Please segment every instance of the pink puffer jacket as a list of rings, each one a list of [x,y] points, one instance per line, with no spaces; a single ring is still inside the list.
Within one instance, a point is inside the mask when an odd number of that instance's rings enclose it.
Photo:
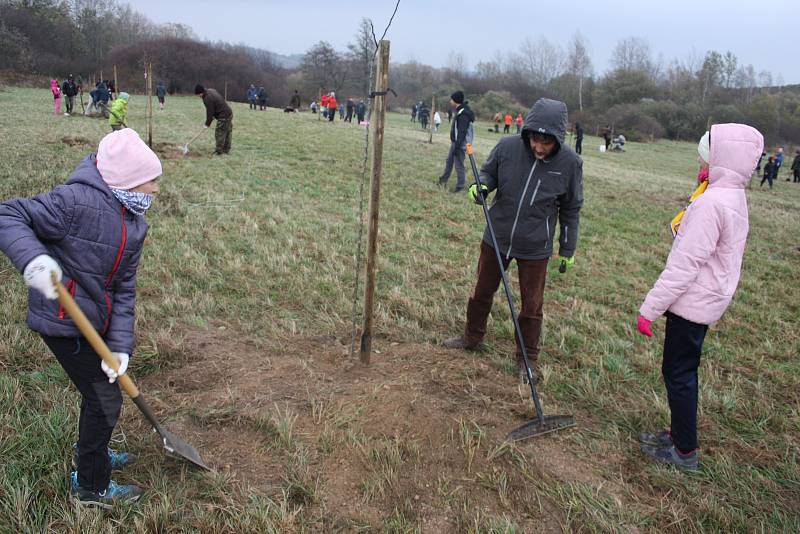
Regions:
[[[747,202],[744,190],[763,150],[763,136],[754,128],[740,124],[722,124],[711,127],[709,187],[707,191],[694,201],[687,210],[675,239],[664,270],[640,307],[640,314],[652,322],[668,310],[684,319],[701,324],[709,324],[719,320],[730,303],[739,281],[744,250],[749,228]]]

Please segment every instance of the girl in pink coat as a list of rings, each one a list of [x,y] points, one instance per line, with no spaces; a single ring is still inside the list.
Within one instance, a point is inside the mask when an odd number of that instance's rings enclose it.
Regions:
[[[708,188],[689,205],[679,227],[665,268],[641,305],[637,328],[643,335],[652,336],[650,324],[662,315],[666,315],[666,322],[662,370],[671,413],[671,426],[669,430],[658,432],[644,432],[639,436],[644,454],[657,461],[672,464],[684,470],[698,470],[697,437],[698,370],[704,337],[710,324],[719,320],[730,303],[738,284],[748,230],[748,211],[745,188],[763,150],[763,136],[754,128],[740,124],[713,125],[710,132],[704,135],[698,148],[701,166],[708,167]]]
[[[60,88],[57,81],[51,78],[51,91],[53,95],[54,101],[54,115],[60,115],[61,109],[61,93]]]

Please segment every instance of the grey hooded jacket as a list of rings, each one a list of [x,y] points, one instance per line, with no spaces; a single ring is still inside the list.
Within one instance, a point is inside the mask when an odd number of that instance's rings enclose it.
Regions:
[[[532,260],[549,258],[552,254],[556,225],[560,224],[559,255],[570,258],[575,253],[578,235],[579,215],[583,202],[583,183],[582,160],[564,141],[567,124],[567,109],[565,103],[542,98],[536,102],[527,116],[520,136],[506,136],[496,145],[481,168],[480,179],[489,189],[496,192],[489,211],[500,251],[505,257]],[[545,133],[555,136],[557,143],[556,151],[548,159],[536,160],[527,138],[534,133]],[[492,245],[487,226],[484,236],[485,243]]]

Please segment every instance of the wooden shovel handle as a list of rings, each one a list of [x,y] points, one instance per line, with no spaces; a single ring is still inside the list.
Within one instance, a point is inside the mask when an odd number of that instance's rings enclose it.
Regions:
[[[51,272],[51,279],[57,291],[60,303],[72,319],[82,334],[89,342],[101,359],[111,368],[116,371],[118,370],[118,362],[109,349],[103,340],[88,320],[75,301],[57,277],[55,272]],[[136,399],[140,394],[139,390],[127,374],[123,374],[116,379],[131,399]]]

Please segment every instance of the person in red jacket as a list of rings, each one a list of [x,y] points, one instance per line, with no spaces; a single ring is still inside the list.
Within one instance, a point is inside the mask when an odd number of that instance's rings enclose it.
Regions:
[[[516,133],[520,135],[521,128],[523,124],[524,120],[522,114],[520,113],[519,112],[515,120],[516,128]]]
[[[327,102],[328,108],[328,120],[332,122],[335,117],[338,104],[335,97],[335,92],[331,91],[328,98]]]
[[[323,94],[321,97],[321,113],[323,114],[323,118],[327,118],[328,112],[328,100],[329,98],[327,94]]]
[[[510,133],[510,127],[513,121],[511,114],[507,112],[504,117],[504,129],[503,133],[505,134]]]

